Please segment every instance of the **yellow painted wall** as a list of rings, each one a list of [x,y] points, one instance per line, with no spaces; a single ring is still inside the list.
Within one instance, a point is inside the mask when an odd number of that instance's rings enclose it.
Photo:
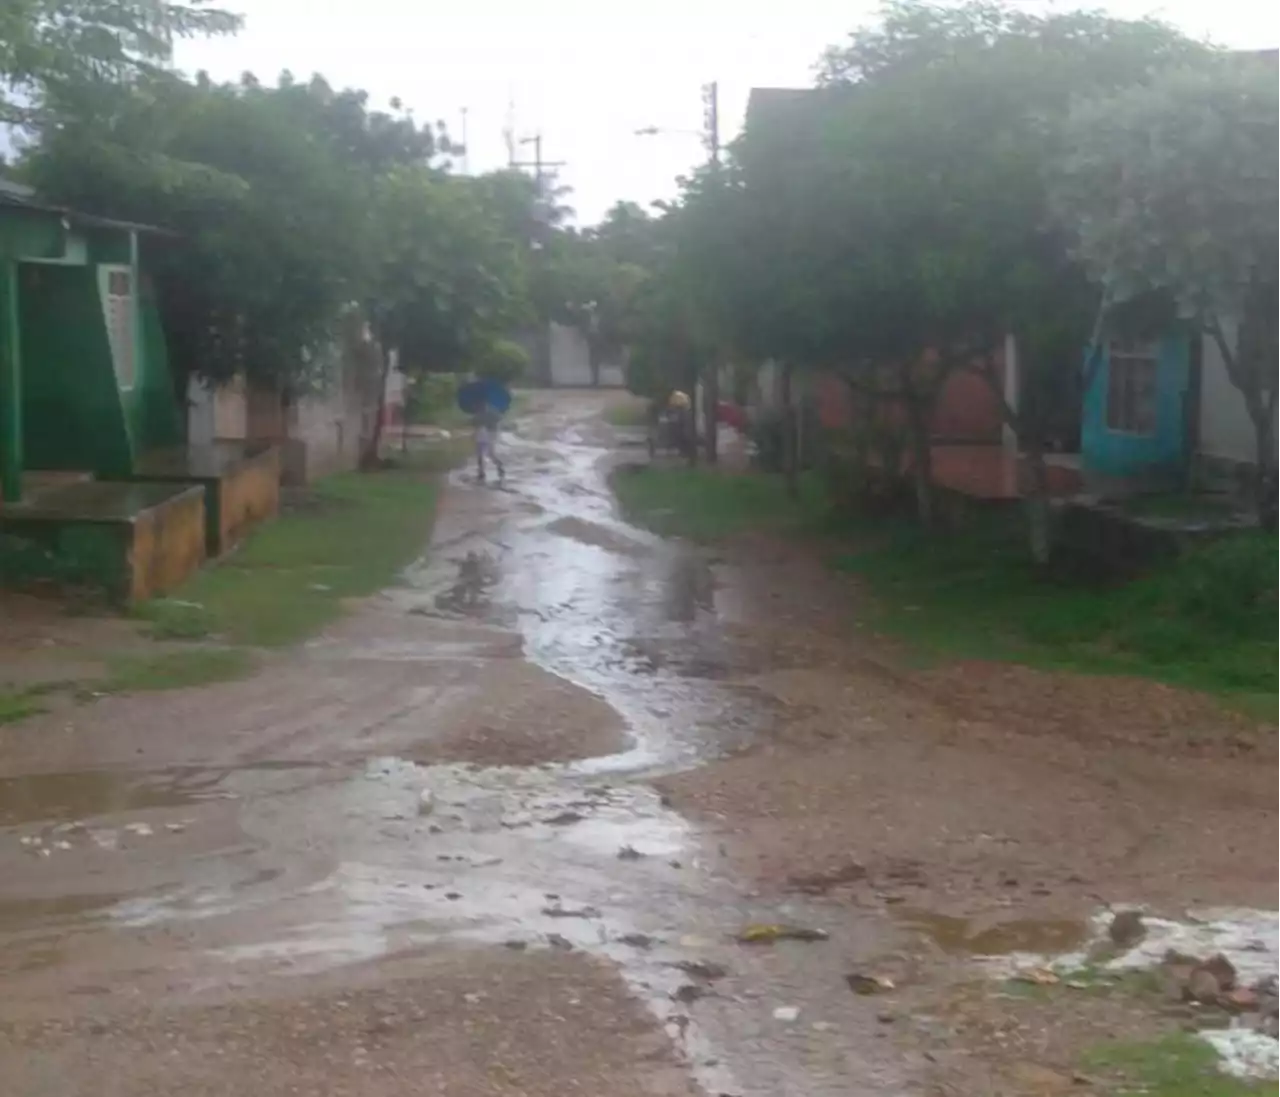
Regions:
[[[135,520],[130,562],[132,575],[131,596],[133,600],[143,600],[174,589],[204,564],[206,552],[204,488],[194,487],[173,501],[146,510]]]

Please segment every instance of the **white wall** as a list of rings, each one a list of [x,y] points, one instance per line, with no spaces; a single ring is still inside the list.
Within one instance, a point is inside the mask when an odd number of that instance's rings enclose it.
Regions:
[[[1207,336],[1203,341],[1201,374],[1199,451],[1206,456],[1234,461],[1253,463],[1255,456],[1254,429],[1241,392],[1232,384],[1215,340]],[[1233,346],[1237,336],[1236,325],[1230,324],[1225,332],[1228,342]]]
[[[550,324],[550,382],[553,387],[582,387],[591,386],[593,382],[587,338],[578,329],[554,323]],[[599,373],[599,384],[605,387],[621,387],[625,385],[625,361],[608,361],[600,364]]]

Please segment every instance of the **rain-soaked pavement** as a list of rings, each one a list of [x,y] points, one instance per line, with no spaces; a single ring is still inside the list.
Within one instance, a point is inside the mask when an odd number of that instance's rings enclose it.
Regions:
[[[10,1001],[0,1016],[0,1067],[28,1093],[80,1093],[33,1033],[55,1015],[74,1028],[90,1015],[108,1037],[115,1005],[254,1001],[308,977],[342,981],[391,961],[399,977],[442,956],[475,956],[476,970],[542,953],[553,963],[605,960],[665,1032],[686,1073],[706,1094],[791,1095],[910,1092],[911,1061],[889,1047],[843,973],[883,945],[872,922],[751,896],[728,875],[721,852],[663,800],[647,780],[743,749],[779,714],[765,699],[734,683],[722,628],[735,618],[735,576],[703,551],[640,531],[618,518],[607,479],[618,458],[595,396],[561,394],[523,421],[507,441],[508,483],[482,488],[469,468],[453,474],[429,553],[396,586],[254,680],[168,696],[108,699],[13,738],[11,776],[0,780],[0,870],[10,882],[0,903],[0,961]],[[733,936],[747,923],[785,923],[820,929],[829,940],[742,945]],[[466,1089],[442,1077],[418,1090],[393,1080],[334,1092],[542,1092],[537,1085]],[[183,1076],[160,1074],[116,1093],[168,1092]],[[484,993],[503,997],[502,965]]]

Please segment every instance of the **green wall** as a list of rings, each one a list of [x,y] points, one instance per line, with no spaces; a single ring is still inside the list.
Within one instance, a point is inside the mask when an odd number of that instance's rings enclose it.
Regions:
[[[96,266],[20,265],[20,302],[25,466],[32,469],[81,469],[105,475],[127,475],[132,471],[133,451],[115,375],[99,296]]]
[[[135,299],[139,301],[134,385],[128,391],[119,389],[101,300],[98,263],[128,264],[132,256],[127,233],[89,236],[89,266],[20,265],[20,301],[25,465],[31,469],[83,469],[104,476],[129,476],[139,455],[150,450],[180,445],[184,437],[180,408],[174,394],[163,333],[153,296],[135,278]]]

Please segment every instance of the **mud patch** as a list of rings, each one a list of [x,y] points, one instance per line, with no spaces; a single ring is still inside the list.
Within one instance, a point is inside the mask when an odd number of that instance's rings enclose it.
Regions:
[[[448,690],[427,710],[405,716],[403,731],[408,734],[407,720],[419,721],[421,730],[402,751],[404,757],[420,763],[462,762],[487,766],[518,765],[524,766],[580,760],[625,750],[630,741],[624,722],[615,709],[599,697],[539,667],[512,658],[486,667],[487,682],[482,692]]]
[[[694,1092],[662,1033],[607,966],[575,953],[526,953],[472,949],[346,969],[340,978],[301,979],[269,997],[236,1004],[153,1004],[68,1020],[0,1023],[0,1068],[12,1093],[87,1097],[101,1095],[107,1077],[113,1093],[251,1093],[258,1097],[281,1097],[296,1093],[361,1094],[401,1092],[445,1093],[465,1097],[505,1092],[544,1097],[605,1094],[692,1097]]]

